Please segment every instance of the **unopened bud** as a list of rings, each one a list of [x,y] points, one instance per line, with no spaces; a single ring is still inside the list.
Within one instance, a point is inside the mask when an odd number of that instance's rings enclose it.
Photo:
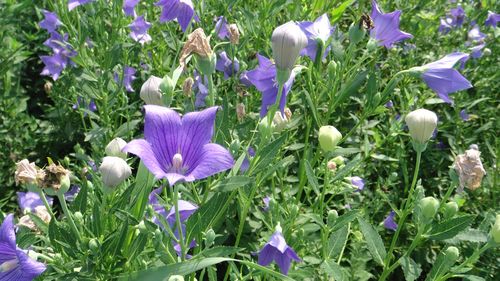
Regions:
[[[192,93],[192,87],[194,83],[194,82],[193,78],[189,77],[185,79],[183,85],[183,92],[184,96],[189,97],[191,97]]]
[[[282,114],[280,111],[276,112],[274,117],[273,120],[273,127],[274,131],[279,133],[280,132],[285,128],[288,122],[288,121],[287,117]]]
[[[158,77],[154,76],[150,76],[144,83],[141,88],[140,93],[140,97],[146,104],[161,105],[162,105],[162,94],[160,91],[160,85],[162,81],[162,79]]]
[[[231,44],[235,45],[239,44],[239,40],[240,36],[239,30],[236,24],[231,24],[228,26],[229,32],[229,37]]]
[[[53,86],[53,84],[49,81],[47,81],[44,85],[44,89],[46,93],[46,94],[50,94],[52,90]]]
[[[99,243],[97,239],[93,238],[89,241],[88,247],[89,245],[89,249],[94,253],[97,253],[99,250]]]
[[[307,43],[307,38],[306,36],[297,24],[291,21],[277,27],[274,31],[271,38],[273,57],[275,61],[278,70],[284,70],[291,71],[295,64],[295,62],[301,50],[306,47]]]
[[[338,64],[334,61],[336,60],[331,60],[328,64],[327,68],[330,79],[335,79],[337,70],[338,68]]]
[[[342,156],[337,156],[332,159],[330,160],[334,162],[339,166],[344,165],[345,163],[345,158]]]
[[[80,212],[78,211],[73,214],[73,215],[75,219],[75,221],[76,221],[81,224],[82,222],[83,224],[83,214]]]
[[[334,170],[335,172],[337,168],[337,164],[334,161],[330,160],[329,162],[328,160],[327,167],[328,169],[333,172]]]
[[[443,208],[443,214],[445,219],[447,219],[451,218],[458,212],[459,208],[457,203],[453,201],[446,203]]]
[[[285,107],[284,112],[284,114],[287,120],[290,121],[292,117],[292,111],[289,109],[291,108]]]
[[[491,53],[491,49],[487,48],[486,47],[483,51],[483,55],[486,56],[487,56],[491,55],[492,51]]]
[[[418,109],[411,112],[405,117],[405,121],[409,128],[410,134],[414,141],[420,144],[426,143],[431,137],[437,125],[438,118],[434,112],[424,109]]]
[[[318,136],[319,140],[320,147],[326,152],[334,151],[338,143],[342,138],[342,134],[333,126],[326,125],[328,126],[323,126],[320,128]]]
[[[172,99],[175,87],[175,83],[174,82],[170,76],[166,75],[161,81],[159,88],[162,94],[161,99],[160,105],[162,105],[169,106]]]
[[[206,234],[206,238],[205,243],[206,243],[206,247],[208,247],[212,246],[216,237],[216,235],[213,229],[209,229]]]
[[[425,218],[432,219],[435,215],[439,207],[439,202],[436,198],[432,197],[426,197],[420,200],[420,206],[423,214]]]
[[[184,277],[180,275],[173,275],[169,277],[168,281],[184,281]]]
[[[328,213],[327,219],[327,223],[329,227],[333,227],[338,217],[338,212],[335,210],[329,210]]]
[[[236,108],[237,119],[240,121],[242,121],[244,118],[246,114],[245,109],[245,105],[243,103],[239,103]]]
[[[128,144],[124,140],[118,137],[113,139],[113,140],[109,142],[105,149],[105,152],[107,156],[114,156],[126,159],[127,155],[127,153],[126,152],[122,152],[122,149]]]
[[[99,169],[101,173],[103,182],[105,186],[110,187],[115,187],[121,183],[131,175],[131,170],[129,166],[126,161],[121,158],[113,156],[107,156],[103,158],[103,161]]]
[[[451,246],[446,249],[445,254],[446,259],[453,262],[454,264],[458,258],[460,253],[459,252],[458,248],[454,247],[455,246]]]

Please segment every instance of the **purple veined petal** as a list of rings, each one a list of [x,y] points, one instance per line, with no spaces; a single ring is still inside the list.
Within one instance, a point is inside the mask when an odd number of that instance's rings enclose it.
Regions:
[[[221,146],[213,143],[209,143],[204,145],[201,153],[198,158],[198,160],[194,167],[189,173],[188,176],[193,178],[193,180],[198,179],[202,179],[223,171],[227,170],[232,168],[234,164],[234,160],[230,152]]]
[[[471,51],[470,56],[471,57],[474,59],[478,59],[478,58],[482,57],[482,50],[485,46],[484,42],[483,44],[478,45],[471,48],[470,51]]]
[[[274,232],[270,239],[268,243],[275,248],[281,253],[284,254],[288,246],[283,236],[280,232],[276,231],[277,232]]]
[[[378,41],[380,46],[384,46],[387,48],[391,48],[393,44],[403,40],[412,38],[413,36],[411,34],[401,31],[399,28],[401,11],[398,10],[393,12],[384,14],[380,9],[376,1],[372,0],[372,10],[371,17],[374,23],[374,28],[370,32],[370,36]]]
[[[356,191],[362,191],[364,189],[365,183],[363,179],[358,176],[355,176],[351,178],[351,184],[357,188]]]
[[[69,0],[68,3],[68,10],[70,11],[81,5],[83,5],[95,1],[93,0]]]
[[[461,6],[457,6],[457,8],[453,8],[450,10],[450,14],[453,18],[454,22],[454,25],[458,27],[462,25],[465,18],[465,13],[462,7]]]
[[[385,219],[383,223],[385,228],[389,230],[396,231],[398,226],[394,219],[396,213],[393,211],[391,211],[387,217]]]
[[[468,37],[469,41],[474,41],[481,42],[487,37],[486,34],[482,33],[480,30],[478,25],[476,23],[468,33]]]
[[[19,265],[17,269],[20,273],[19,279],[14,280],[20,281],[25,280],[27,281],[35,279],[36,277],[40,275],[46,270],[46,266],[42,263],[32,259],[21,249],[17,249],[17,258],[19,262]]]
[[[248,71],[245,71],[241,73],[240,76],[239,82],[244,85],[244,86],[249,87],[253,85],[251,81],[249,79],[247,75]]]
[[[0,253],[3,253],[0,256],[0,264],[13,259],[16,258],[16,239],[14,229],[14,219],[13,214],[8,214],[4,219],[0,227]]]
[[[450,54],[449,54],[435,62],[429,63],[423,66],[423,67],[427,69],[438,68],[453,68],[459,61],[463,60],[468,57],[468,54],[463,53],[459,52],[455,52]]]
[[[155,177],[157,179],[165,178],[167,176],[165,171],[162,167],[155,154],[150,144],[146,140],[142,139],[137,139],[131,141],[124,147],[122,151],[134,154],[140,158],[148,169]]]
[[[294,250],[292,248],[288,246],[286,251],[285,252],[285,253],[289,258],[294,260],[298,262],[301,262],[302,261],[298,256]]]
[[[70,189],[65,194],[64,192],[64,196],[65,200],[69,202],[74,201],[74,200],[77,196],[80,190],[80,187],[77,185],[71,185]]]
[[[302,30],[308,39],[307,47],[300,51],[300,55],[305,55],[309,56],[311,60],[315,60],[318,47],[318,39],[326,43],[333,33],[334,29],[331,25],[327,14],[324,14],[319,17],[313,22],[306,21],[304,22],[299,22],[298,25]],[[323,58],[325,58],[328,52],[329,48],[326,48],[324,51]]]
[[[229,31],[227,27],[227,22],[224,16],[220,16],[217,21],[215,27],[215,31],[219,39],[224,39],[228,37],[229,35]]]
[[[134,8],[138,4],[140,0],[124,0],[123,3],[123,10],[125,15],[134,17],[136,16]]]
[[[266,244],[261,250],[259,253],[258,258],[258,264],[262,266],[266,266],[270,264],[274,259],[275,255],[278,251],[272,246],[268,244]]]
[[[291,265],[291,260],[287,255],[283,254],[276,254],[275,257],[276,264],[278,265],[282,274],[287,275]]]
[[[487,18],[484,23],[485,26],[489,26],[496,27],[498,22],[500,21],[500,14],[495,13],[491,11],[488,11],[488,15]]]
[[[131,30],[130,36],[134,41],[138,42],[143,45],[143,44],[148,42],[152,40],[150,35],[146,33],[151,26],[150,22],[145,21],[144,16],[140,16],[135,18],[135,20],[128,26]]]
[[[53,80],[57,80],[67,64],[67,58],[59,54],[55,54],[51,56],[40,56],[40,57],[42,61],[45,65],[41,73],[41,75],[48,76],[52,76]]]
[[[180,221],[183,222],[187,220],[198,208],[198,206],[188,201],[182,200],[178,200],[178,205]],[[169,212],[166,216],[166,220],[170,222],[176,220],[175,215],[175,206],[171,206],[173,207],[169,210]]]
[[[56,13],[45,10],[41,10],[44,15],[44,20],[42,20],[39,24],[40,27],[46,30],[50,33],[54,32],[62,23],[59,19]]]
[[[34,211],[36,207],[41,206],[45,206],[43,202],[38,193],[37,193],[29,191],[27,192],[17,192],[18,201],[19,207],[20,205],[21,212],[30,211]],[[47,200],[50,206],[53,202],[53,198],[49,197],[47,197]]]
[[[163,0],[154,4],[158,6],[162,6],[162,13],[160,17],[160,22],[165,22],[177,19],[182,30],[185,32],[190,23],[194,16],[194,12],[193,3],[189,0]]]
[[[179,145],[181,156],[182,154],[183,164],[191,171],[193,170],[199,160],[200,155],[204,149],[204,145],[210,142],[214,132],[214,125],[217,111],[220,107],[214,106],[198,112],[190,112],[183,116],[182,121],[182,133],[180,136],[178,145]]]
[[[452,69],[430,69],[422,74],[422,78],[430,88],[436,92],[441,99],[448,103],[452,103],[452,100],[448,96],[448,94],[458,91],[471,88],[472,84],[455,69],[451,68]]]
[[[193,18],[194,14],[193,4],[192,4],[191,0],[178,0],[181,4],[180,10],[180,14],[176,17],[178,21],[181,28],[184,33],[186,30]]]

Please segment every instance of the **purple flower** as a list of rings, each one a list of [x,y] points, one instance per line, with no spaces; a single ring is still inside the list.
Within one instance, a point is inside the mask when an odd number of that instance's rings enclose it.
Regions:
[[[240,171],[244,173],[245,172],[249,169],[250,165],[250,162],[249,157],[245,157],[245,158],[242,163],[240,167]],[[255,156],[255,150],[251,147],[249,147],[248,150],[248,156],[253,157]]]
[[[267,212],[269,209],[269,205],[271,197],[269,196],[267,196],[263,198],[264,207],[263,210]]]
[[[301,50],[300,55],[307,55],[311,60],[315,60],[318,51],[319,41],[320,39],[325,47],[326,43],[335,30],[331,25],[327,14],[323,14],[323,15],[317,18],[314,22],[306,21],[297,23],[307,37],[308,40],[307,45],[304,49]],[[329,45],[324,51],[321,58],[325,58],[328,52],[331,48]]]
[[[83,5],[95,1],[93,0],[69,0],[68,3],[68,10],[70,11],[77,7],[81,5]]]
[[[481,44],[480,44],[471,48],[470,49],[471,52],[470,55],[472,58],[477,59],[481,57],[482,55],[482,50],[485,46],[485,44],[483,43]]]
[[[458,8],[454,8],[450,10],[450,15],[452,16],[453,20],[454,26],[459,27],[462,25],[465,18],[465,13],[462,7],[460,6],[456,7]]]
[[[134,41],[138,42],[143,45],[143,44],[148,42],[152,40],[151,36],[147,33],[148,29],[152,26],[149,22],[145,21],[144,16],[139,16],[128,26],[131,30],[130,36]]]
[[[393,108],[394,106],[393,101],[391,100],[389,100],[385,105],[386,108]]]
[[[134,8],[138,4],[140,0],[124,0],[122,9],[123,9],[125,15],[135,17],[136,15]]]
[[[265,116],[268,111],[268,107],[273,105],[276,103],[278,92],[278,85],[276,79],[276,66],[267,58],[259,54],[258,55],[259,66],[253,70],[247,72],[246,74],[248,79],[262,94],[262,102],[260,114],[261,117]],[[282,114],[284,114],[284,110],[286,103],[287,95],[292,87],[295,76],[293,70],[289,79],[284,85],[280,103],[280,109]]]
[[[91,99],[88,105],[85,102],[81,96],[77,97],[77,101],[72,107],[73,110],[77,110],[79,108],[83,108],[88,110],[92,112],[95,112],[97,109],[97,107],[93,99]],[[87,116],[87,112],[84,112],[84,116]]]
[[[30,281],[34,279],[45,271],[46,267],[44,264],[32,259],[25,251],[17,247],[15,233],[14,229],[13,214],[9,214],[5,218],[0,228],[0,280]]]
[[[72,62],[68,59],[77,55],[77,53],[67,41],[68,39],[68,35],[67,33],[63,36],[57,32],[55,31],[51,33],[49,38],[43,43],[44,45],[51,48],[53,52],[67,58],[69,64],[70,63]]]
[[[486,20],[485,21],[485,26],[489,26],[496,27],[498,22],[499,20],[500,22],[500,14],[495,13],[491,11],[488,11],[488,15]]]
[[[453,20],[451,17],[447,17],[443,19],[442,17],[440,20],[440,25],[438,31],[439,32],[445,34],[446,34],[454,27]]]
[[[209,91],[208,90],[208,78],[199,73],[195,70],[194,73],[194,80],[193,89],[196,93],[195,104],[194,104],[196,108],[204,107],[205,105],[205,100],[208,95]]]
[[[274,260],[280,269],[281,273],[287,276],[291,264],[291,260],[294,260],[300,263],[301,259],[297,255],[295,251],[289,246],[287,244],[281,232],[276,231],[271,237],[268,243],[266,243],[259,253],[258,260],[258,264],[262,266],[267,266]]]
[[[476,23],[468,33],[468,40],[474,42],[482,42],[486,35],[479,30],[479,27]]]
[[[362,191],[364,189],[365,183],[363,179],[358,176],[353,176],[355,177],[351,177],[351,184],[356,187],[357,187],[357,190],[355,191]]]
[[[64,196],[65,200],[69,202],[74,201],[74,200],[78,194],[80,190],[80,187],[77,185],[71,185],[70,189],[65,193],[64,192]]]
[[[217,21],[215,27],[215,31],[220,39],[224,39],[229,37],[229,32],[228,25],[226,19],[222,16],[220,16]]]
[[[123,84],[125,88],[128,92],[134,92],[134,90],[131,85],[132,83],[136,78],[134,75],[135,75],[136,71],[134,68],[127,66],[125,66],[124,69]]]
[[[399,28],[401,11],[397,10],[390,13],[384,14],[380,9],[376,1],[372,0],[372,10],[371,17],[374,23],[374,28],[370,32],[370,36],[378,41],[379,45],[387,48],[391,48],[394,43],[407,39],[414,37],[410,34],[402,31]]]
[[[460,116],[463,121],[467,121],[471,118],[470,117],[466,110],[464,109],[460,111]]]
[[[233,62],[227,55],[225,51],[224,51],[217,55],[218,56],[216,64],[216,70],[223,72],[224,72],[224,79],[226,80],[230,77],[237,73],[239,70],[239,62],[235,57]]]
[[[467,89],[472,87],[471,83],[456,70],[452,67],[459,61],[462,61],[468,58],[468,54],[457,52],[448,55],[437,61],[427,64],[422,67],[424,71],[422,75],[422,78],[429,87],[436,92],[439,97],[446,102],[451,104],[453,103],[448,94],[461,90]]]
[[[218,107],[212,107],[199,112],[186,113],[181,119],[179,114],[171,109],[154,105],[145,105],[145,118],[144,133],[145,139],[137,139],[129,142],[122,151],[134,154],[141,158],[147,168],[154,174],[157,179],[167,178],[171,186],[180,181],[190,182],[208,177],[231,168],[234,162],[230,152],[218,144],[210,143],[213,133],[216,114]]]
[[[180,200],[178,200],[178,205],[180,220],[181,223],[185,222],[198,208],[198,206],[188,201]],[[168,214],[166,214],[165,218],[168,223],[169,223],[170,227],[174,227],[176,221],[175,210],[175,206],[172,206]]]
[[[54,79],[52,80],[57,80],[59,77],[63,69],[66,67],[67,63],[67,57],[61,54],[54,54],[51,56],[42,56],[40,57],[45,66],[40,74],[46,76],[50,76]]]
[[[22,213],[34,211],[36,207],[41,206],[45,206],[43,202],[38,193],[27,191],[29,192],[17,192],[18,202],[19,205]],[[47,197],[47,200],[50,206],[53,202],[53,198],[49,197]]]
[[[155,3],[156,6],[162,6],[162,12],[160,18],[160,22],[167,22],[176,19],[179,23],[183,32],[185,32],[187,28],[192,20],[194,16],[194,11],[193,4],[191,0],[161,0]]]
[[[396,231],[398,227],[398,226],[394,219],[396,214],[394,211],[391,211],[388,216],[384,219],[383,224],[385,228],[389,230]]]
[[[244,86],[249,87],[253,85],[251,81],[249,80],[247,75],[248,73],[248,71],[244,70],[246,71],[243,71],[240,75],[240,77],[239,82],[244,85]]]
[[[41,10],[44,15],[44,20],[42,20],[39,24],[40,27],[46,30],[50,33],[54,32],[62,23],[57,16],[57,14],[46,10]]]

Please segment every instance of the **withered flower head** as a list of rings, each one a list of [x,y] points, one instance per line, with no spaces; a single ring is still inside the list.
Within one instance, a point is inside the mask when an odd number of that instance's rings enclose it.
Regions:
[[[16,163],[15,179],[16,185],[29,183],[27,184],[37,184],[44,176],[44,172],[37,167],[34,162],[30,162],[26,159],[24,159]]]
[[[180,64],[184,66],[185,65],[185,61],[188,56],[193,53],[199,55],[200,57],[207,58],[211,57],[213,53],[209,42],[211,38],[206,36],[202,28],[198,28],[188,35],[188,38],[182,49],[180,57]]]
[[[239,103],[236,108],[237,119],[240,121],[242,121],[244,118],[246,114],[245,107],[246,106],[242,103]]]
[[[229,30],[229,37],[231,44],[236,45],[240,42],[239,41],[240,35],[239,30],[236,24],[230,24],[228,28]]]
[[[457,156],[454,163],[454,168],[458,174],[460,183],[460,189],[463,190],[464,186],[471,190],[474,190],[480,187],[482,179],[486,173],[483,167],[480,157],[480,152],[478,149],[477,145],[471,145],[469,149],[465,151],[465,153]]]
[[[45,176],[41,184],[42,188],[52,189],[57,192],[62,187],[69,188],[69,175],[70,171],[59,165],[52,163],[45,168]]]
[[[185,80],[183,86],[183,94],[187,97],[191,97],[192,91],[192,87],[194,83],[194,82],[193,78],[189,77],[186,79]]]
[[[45,206],[37,206],[36,208],[35,206],[34,214],[47,224],[51,221],[51,217],[48,211]],[[19,219],[18,226],[23,226],[35,231],[39,232],[39,230],[36,225],[31,218],[29,214],[23,216]]]

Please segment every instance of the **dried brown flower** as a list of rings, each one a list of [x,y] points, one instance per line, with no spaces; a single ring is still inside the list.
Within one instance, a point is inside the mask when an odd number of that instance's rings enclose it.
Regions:
[[[486,173],[483,167],[480,157],[480,152],[478,149],[477,145],[471,145],[469,150],[466,150],[465,153],[457,156],[454,163],[454,168],[458,174],[460,183],[461,191],[465,187],[471,190],[474,190],[480,187],[482,179]]]
[[[26,158],[16,163],[15,179],[16,185],[23,184],[38,184],[38,182],[44,178],[44,172],[37,167],[34,162],[30,163]]]
[[[208,58],[212,56],[213,53],[209,43],[210,37],[206,36],[202,28],[198,28],[188,35],[188,38],[182,49],[180,57],[180,64],[185,67],[185,60],[190,54],[194,53],[204,58]]]
[[[194,82],[193,78],[189,77],[186,79],[185,80],[183,86],[183,94],[187,97],[191,97],[192,91],[192,87],[194,83]]]
[[[18,226],[24,226],[34,231],[40,232],[36,225],[28,214],[26,214],[19,219]],[[45,206],[37,206],[36,208],[35,206],[34,214],[40,218],[43,221],[48,224],[50,222],[51,218],[51,217],[48,211]]]
[[[49,188],[54,190],[57,191],[61,188],[61,184],[66,180],[68,179],[69,175],[70,172],[60,165],[57,165],[52,163],[44,169],[45,173],[45,177],[41,183],[42,188]]]
[[[235,45],[239,44],[239,40],[240,36],[239,30],[236,24],[231,24],[228,26],[229,32],[229,37],[231,44]]]

